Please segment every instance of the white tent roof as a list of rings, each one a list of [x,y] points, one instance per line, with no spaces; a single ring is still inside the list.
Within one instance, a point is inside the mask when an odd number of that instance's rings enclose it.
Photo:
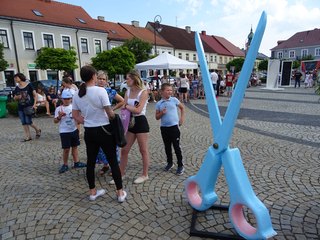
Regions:
[[[172,55],[168,53],[162,53],[156,57],[147,61],[137,64],[135,67],[140,70],[157,69],[194,69],[198,68],[198,64],[196,63],[191,62],[183,60]]]

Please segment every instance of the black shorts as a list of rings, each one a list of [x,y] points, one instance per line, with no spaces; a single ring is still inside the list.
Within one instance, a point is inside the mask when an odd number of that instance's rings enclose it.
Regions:
[[[77,128],[74,132],[62,133],[60,133],[60,137],[61,141],[62,149],[69,149],[71,147],[75,147],[80,145],[79,134],[79,132]]]
[[[181,93],[187,93],[187,88],[181,87],[179,89],[180,94]]]
[[[135,134],[140,133],[148,133],[149,131],[149,125],[146,117],[144,116],[146,115],[141,115],[139,116],[135,116],[134,119],[135,123],[133,127],[128,129],[128,131]]]

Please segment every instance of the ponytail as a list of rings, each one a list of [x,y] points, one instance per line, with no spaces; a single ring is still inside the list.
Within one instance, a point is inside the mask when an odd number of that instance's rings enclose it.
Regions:
[[[86,96],[86,89],[87,91],[86,86],[86,84],[84,83],[83,82],[80,86],[79,90],[78,95],[80,98],[84,96],[85,94]]]

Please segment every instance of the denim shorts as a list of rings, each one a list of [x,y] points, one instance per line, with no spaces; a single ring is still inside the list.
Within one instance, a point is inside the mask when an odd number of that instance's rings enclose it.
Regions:
[[[32,116],[30,115],[23,114],[25,113],[21,110],[19,110],[18,113],[19,117],[21,121],[22,125],[31,125],[32,123]]]

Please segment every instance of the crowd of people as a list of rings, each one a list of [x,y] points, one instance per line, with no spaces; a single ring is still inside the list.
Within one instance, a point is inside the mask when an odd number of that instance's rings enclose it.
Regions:
[[[108,75],[101,71],[97,72],[92,66],[83,66],[80,71],[80,75],[83,82],[79,89],[74,85],[69,77],[65,77],[62,82],[62,88],[59,92],[59,96],[54,95],[53,91],[49,88],[46,106],[50,101],[55,107],[53,122],[59,125],[59,132],[61,143],[63,163],[59,170],[60,175],[69,170],[68,162],[70,151],[73,159],[73,168],[86,168],[86,176],[89,187],[89,200],[93,201],[106,193],[105,189],[96,189],[95,180],[95,169],[98,162],[104,164],[98,174],[104,175],[109,169],[113,179],[109,184],[115,184],[118,203],[124,202],[127,197],[127,193],[124,189],[122,181],[129,161],[129,153],[134,143],[137,142],[142,160],[142,173],[133,183],[141,184],[149,179],[148,173],[150,162],[149,148],[148,144],[150,130],[146,114],[149,95],[148,90],[136,71],[130,71],[126,76],[127,83],[129,88],[125,94],[124,98],[108,86]],[[160,121],[161,134],[163,139],[167,161],[164,171],[168,171],[173,168],[172,145],[177,158],[176,174],[180,175],[184,173],[183,157],[180,145],[180,127],[185,120],[184,106],[173,94],[173,88],[168,82],[161,85],[161,99],[156,105],[155,118]],[[24,111],[28,106],[36,110],[38,96],[32,85],[27,82],[25,77],[21,72],[14,76],[17,86],[14,92],[14,100],[18,101],[18,112],[25,134],[23,142],[32,141],[30,126],[35,130],[37,139],[41,136],[41,130],[32,121],[32,113]],[[129,126],[125,136],[127,143],[124,147],[120,148],[116,145],[114,131],[110,123],[114,118],[116,109],[125,109],[131,113],[134,124]],[[86,153],[87,163],[79,162],[78,148],[80,144],[80,123],[84,127],[84,140],[86,147]],[[38,94],[42,94],[39,89]]]

